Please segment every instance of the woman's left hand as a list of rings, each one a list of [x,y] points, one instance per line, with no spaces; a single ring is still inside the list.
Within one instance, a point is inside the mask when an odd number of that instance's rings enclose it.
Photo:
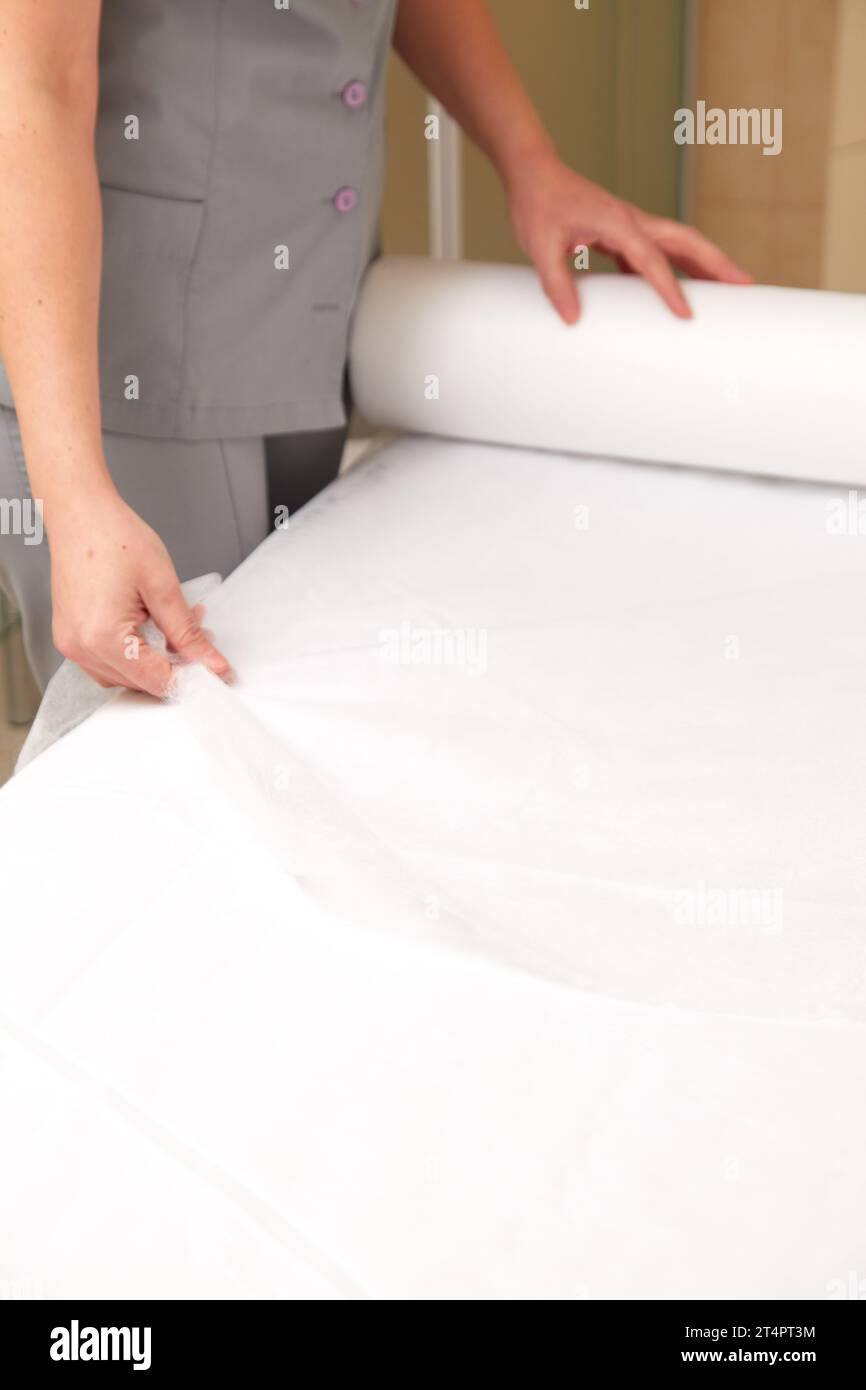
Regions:
[[[692,313],[672,267],[678,267],[694,278],[716,280],[734,284],[749,284],[752,278],[711,242],[694,229],[670,219],[654,216],[616,197],[598,185],[576,173],[555,156],[528,160],[522,169],[505,180],[510,215],[518,243],[535,264],[547,297],[566,324],[577,321],[580,311],[577,286],[567,259],[574,257],[580,247],[593,247],[613,257],[624,271],[643,275],[677,316],[690,319]]]

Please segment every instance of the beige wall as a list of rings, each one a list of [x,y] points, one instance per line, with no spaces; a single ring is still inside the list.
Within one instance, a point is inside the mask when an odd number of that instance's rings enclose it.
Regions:
[[[392,53],[388,74],[387,105],[387,133],[388,153],[387,176],[383,208],[383,247],[388,254],[427,254],[427,150],[424,136],[425,94],[419,83],[398,58]]]
[[[866,292],[866,0],[838,0],[839,9],[836,42],[836,63],[829,151],[821,284],[826,288]]]
[[[828,162],[839,0],[697,0],[697,50],[692,98],[723,109],[757,107],[783,110],[783,149],[777,157],[765,157],[758,145],[695,146],[692,151],[693,221],[763,282],[799,286],[815,286],[821,283]],[[852,0],[863,11],[866,0]]]
[[[673,110],[698,98],[723,109],[750,107],[783,109],[783,152],[766,158],[758,145],[695,146],[687,151],[688,216],[763,282],[866,291],[866,0],[693,0],[694,28],[691,92],[682,87],[684,12],[683,0],[590,0],[590,11],[578,11],[566,0],[490,0],[501,33],[563,156],[575,167],[625,197],[667,215],[676,215],[683,153],[673,142]],[[427,249],[427,187],[424,92],[395,58],[390,71],[389,172],[384,221],[385,250],[424,254]],[[512,238],[498,180],[481,155],[463,141],[464,254],[476,259],[523,260]]]
[[[576,10],[570,0],[490,0],[500,32],[563,157],[585,174],[650,209],[673,216],[676,212],[680,154],[672,139],[672,110],[680,103],[683,19],[683,0],[590,0],[589,11]],[[384,245],[387,252],[422,253],[426,252],[426,144],[423,131],[424,97],[417,83],[395,57],[389,77],[389,173],[384,215]],[[465,254],[470,258],[511,261],[524,259],[513,240],[498,179],[484,158],[468,142],[462,141]]]

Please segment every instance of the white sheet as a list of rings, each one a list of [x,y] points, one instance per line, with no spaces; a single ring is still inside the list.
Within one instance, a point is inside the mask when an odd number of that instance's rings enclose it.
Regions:
[[[827,531],[845,490],[414,439],[363,463],[267,543],[210,599],[209,620],[242,676],[233,692],[194,672],[173,706],[123,696],[34,762],[0,796],[4,881],[0,960],[0,1281],[58,1296],[429,1298],[827,1297],[865,1263],[864,997],[864,582],[866,538]],[[422,664],[439,630],[463,664]]]

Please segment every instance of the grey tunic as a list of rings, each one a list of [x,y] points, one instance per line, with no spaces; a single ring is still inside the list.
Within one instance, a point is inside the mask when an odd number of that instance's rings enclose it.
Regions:
[[[133,435],[194,440],[254,436],[331,427],[343,424],[342,380],[350,316],[360,278],[375,248],[383,171],[384,76],[396,0],[104,0],[100,47],[100,93],[96,147],[105,216],[100,332],[100,376],[105,429]],[[0,404],[14,405],[4,373],[0,374]]]

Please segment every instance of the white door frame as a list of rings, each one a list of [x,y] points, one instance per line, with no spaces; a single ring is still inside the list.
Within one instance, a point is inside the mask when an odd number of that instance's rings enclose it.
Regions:
[[[436,99],[428,95],[427,118],[435,117],[434,137],[427,140],[428,206],[428,232],[429,252],[432,258],[461,259],[463,252],[463,224],[461,134],[459,127]]]

